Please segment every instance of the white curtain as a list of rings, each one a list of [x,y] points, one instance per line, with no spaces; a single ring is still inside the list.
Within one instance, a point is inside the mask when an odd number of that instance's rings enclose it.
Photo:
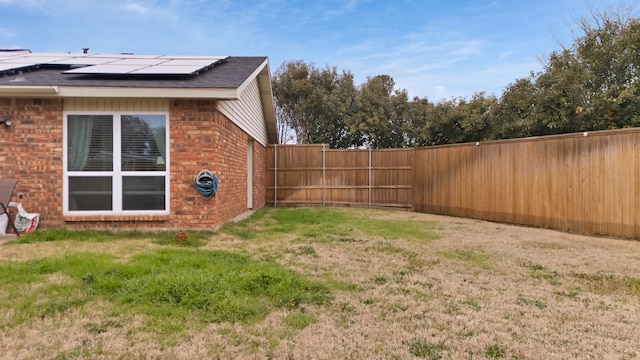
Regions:
[[[152,129],[153,135],[156,145],[164,163],[166,163],[166,127],[157,127]]]
[[[69,116],[67,123],[68,129],[67,137],[68,139],[68,171],[81,171],[85,169],[88,161],[93,125],[93,119],[89,116]]]

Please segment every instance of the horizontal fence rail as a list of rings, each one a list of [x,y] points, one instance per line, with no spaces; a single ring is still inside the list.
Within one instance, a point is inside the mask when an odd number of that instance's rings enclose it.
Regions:
[[[411,149],[359,150],[333,150],[324,145],[274,145],[267,148],[267,203],[274,205],[341,205],[395,208],[555,229],[573,232],[640,239],[640,128],[634,128],[531,138],[428,147]]]

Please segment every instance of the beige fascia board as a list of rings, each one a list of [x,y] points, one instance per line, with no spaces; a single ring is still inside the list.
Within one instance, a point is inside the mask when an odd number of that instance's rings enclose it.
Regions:
[[[271,84],[271,78],[268,57],[245,81],[238,89],[238,94],[242,94],[249,84],[255,79],[257,79],[261,100],[264,115],[267,129],[268,141],[271,143],[278,143],[276,126],[275,109]]]
[[[0,86],[0,96],[59,96],[59,86],[21,86],[9,85],[7,86]]]
[[[123,87],[60,87],[59,92],[59,97],[81,97],[104,98],[174,98],[207,99],[232,99],[234,100],[239,98],[239,92],[235,89],[188,88],[145,88]]]
[[[239,99],[239,93],[237,89],[185,88],[145,88],[123,87],[88,87],[54,86],[0,86],[0,96],[11,97],[29,97],[27,96],[70,98],[74,97],[81,98],[170,98],[213,99],[235,100]]]
[[[263,112],[267,128],[268,142],[277,144],[279,142],[275,115],[275,107],[269,66],[267,59],[262,70],[257,75],[259,90],[262,102]]]

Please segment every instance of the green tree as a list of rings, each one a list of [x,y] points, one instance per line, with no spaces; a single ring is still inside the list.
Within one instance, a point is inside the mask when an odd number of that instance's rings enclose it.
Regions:
[[[408,96],[406,90],[397,90],[393,79],[387,75],[379,75],[374,77],[369,77],[365,83],[360,86],[357,101],[357,112],[353,118],[351,128],[353,133],[360,139],[357,143],[373,148],[396,148],[405,147],[408,142],[405,121],[405,115],[408,105]]]
[[[484,92],[480,92],[474,94],[469,100],[461,99],[457,105],[456,112],[461,119],[460,124],[462,132],[456,142],[467,142],[485,140],[493,138],[494,127],[493,112],[498,102],[497,96],[492,95],[488,95]]]
[[[543,127],[538,124],[532,128],[536,130],[530,135],[545,135],[574,132],[586,130],[584,125],[578,117],[580,107],[585,106],[585,85],[589,75],[579,59],[569,49],[552,53],[545,71],[539,75],[536,81],[537,90],[535,99],[536,111],[534,122],[539,121]]]
[[[357,90],[353,81],[353,75],[348,71],[338,72],[336,67],[326,67],[320,70],[312,64],[307,64],[300,60],[283,63],[273,76],[272,83],[275,100],[277,119],[281,126],[293,129],[297,142],[302,143],[325,143],[335,148],[341,148],[348,147],[353,145],[351,133],[347,124],[354,111]]]
[[[580,28],[585,35],[577,39],[572,49],[577,59],[582,65],[587,76],[584,86],[584,103],[576,111],[590,129],[606,129],[640,125],[640,84],[639,80],[640,72],[640,18],[631,18],[627,14],[633,13],[633,9],[629,8],[618,11],[605,10],[598,13],[592,13],[591,19],[585,18],[580,21]]]
[[[625,16],[633,10],[626,9],[619,12],[604,11],[591,13],[591,18],[582,18],[578,24],[582,35],[578,36],[572,45],[551,53],[541,72],[526,79],[520,79],[503,93],[495,114],[497,138],[546,135],[562,133],[609,129],[640,125],[640,19]]]
[[[435,105],[429,115],[425,126],[426,140],[426,145],[437,145],[476,141],[493,138],[493,124],[492,113],[498,102],[495,96],[488,96],[483,92],[473,94],[472,99],[456,98],[439,102]]]
[[[412,101],[408,103],[405,113],[404,131],[406,140],[406,146],[410,147],[425,146],[430,145],[429,138],[429,134],[427,130],[427,124],[430,122],[432,114],[434,110],[434,104],[430,102],[427,98],[421,98],[415,97]]]
[[[534,76],[533,74],[528,78],[523,78],[508,86],[497,103],[493,113],[494,126],[493,139],[503,139],[525,137],[540,133],[541,128],[545,126],[538,120],[536,98],[538,89],[534,83]]]

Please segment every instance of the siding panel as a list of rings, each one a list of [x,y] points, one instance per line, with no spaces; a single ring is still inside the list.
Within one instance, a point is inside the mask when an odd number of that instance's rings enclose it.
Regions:
[[[253,138],[264,146],[268,145],[267,131],[265,125],[264,116],[257,79],[254,79],[247,87],[241,95],[239,100],[229,100],[219,101],[218,110],[230,119]]]

